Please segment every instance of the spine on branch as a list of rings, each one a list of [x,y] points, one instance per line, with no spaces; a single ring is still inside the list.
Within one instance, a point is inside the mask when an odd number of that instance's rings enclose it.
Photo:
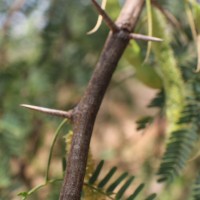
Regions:
[[[120,59],[129,42],[129,40],[134,39],[159,42],[163,40],[158,38],[146,36],[139,34],[132,33],[139,17],[144,4],[144,0],[126,0],[124,5],[116,22],[113,22],[107,14],[95,0],[91,0],[97,11],[100,14],[110,30],[110,31],[101,54],[87,88],[81,100],[76,107],[68,112],[31,105],[23,104],[21,106],[51,115],[70,119],[73,125],[73,135],[71,147],[67,161],[67,167],[61,190],[60,195],[60,200],[80,200],[86,168],[90,141],[92,134],[94,123],[103,98],[110,81]]]
[[[94,122],[106,90],[108,86],[113,73],[116,68],[117,64],[125,49],[129,41],[129,34],[134,28],[143,6],[144,0],[138,0],[134,1],[130,0],[127,0],[115,25],[113,25],[99,59],[97,63],[94,71],[90,81],[84,95],[80,102],[74,110],[73,115],[73,130],[74,134],[73,136],[71,148],[68,159],[67,168],[62,187],[60,195],[60,200],[79,200],[81,197],[81,193],[85,172],[90,141],[93,129]],[[104,17],[104,13],[103,13],[97,9],[100,14]],[[93,0],[93,1],[96,7],[99,5]]]

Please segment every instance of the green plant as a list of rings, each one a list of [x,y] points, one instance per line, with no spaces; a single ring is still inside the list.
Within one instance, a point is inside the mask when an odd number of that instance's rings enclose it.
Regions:
[[[200,109],[199,105],[200,79],[199,75],[200,47],[199,33],[200,8],[199,1],[192,0],[186,1],[160,0],[156,1],[152,0],[138,1],[134,4],[131,0],[124,2],[120,1],[123,10],[115,24],[110,17],[117,16],[119,7],[115,0],[106,2],[108,14],[93,0],[94,5],[111,32],[103,49],[85,93],[78,104],[74,108],[74,104],[81,96],[71,100],[63,109],[72,108],[69,112],[30,106],[26,107],[46,112],[53,115],[69,119],[73,126],[74,135],[71,143],[72,147],[68,154],[66,178],[49,179],[49,171],[53,148],[59,132],[61,125],[55,135],[50,151],[45,180],[44,184],[37,186],[28,192],[20,193],[24,199],[42,187],[52,184],[58,181],[64,181],[61,193],[61,199],[76,199],[80,197],[82,184],[86,188],[111,198],[119,199],[123,198],[134,199],[143,187],[143,183],[136,188],[132,196],[125,197],[124,193],[135,178],[124,173],[119,180],[112,176],[117,168],[112,167],[102,179],[97,177],[103,169],[103,160],[97,167],[86,173],[87,181],[83,179],[85,172],[91,136],[95,119],[106,90],[120,58],[125,50],[125,54],[121,60],[120,67],[131,65],[135,72],[135,77],[148,86],[161,90],[148,106],[159,108],[157,116],[146,116],[138,121],[138,129],[144,129],[153,123],[155,118],[163,117],[167,122],[165,152],[158,171],[159,181],[166,181],[170,186],[176,180],[186,174],[183,170],[187,167],[191,168],[194,174],[189,181],[197,177],[194,184],[193,199],[199,199],[199,170],[194,165],[198,165],[198,154]],[[1,150],[0,154],[3,158],[0,164],[1,189],[10,187],[12,174],[6,170],[10,165],[10,158],[23,156],[24,143],[28,137],[40,131],[46,122],[42,117],[31,116],[21,111],[16,111],[16,107],[22,101],[31,101],[31,103],[45,104],[51,107],[57,103],[54,96],[60,85],[70,84],[75,79],[76,91],[82,91],[82,85],[86,84],[90,77],[92,62],[100,51],[101,44],[105,35],[101,36],[99,40],[91,37],[83,40],[82,35],[88,31],[93,18],[89,11],[91,6],[77,0],[70,2],[61,0],[50,2],[46,16],[45,25],[40,33],[36,29],[23,38],[29,41],[35,33],[33,48],[27,49],[23,57],[15,47],[19,46],[25,49],[21,38],[17,39],[13,36],[8,37],[10,29],[10,16],[24,8],[23,15],[28,16],[39,4],[37,0],[24,5],[22,0],[18,6],[12,5],[9,11],[8,18],[2,26],[3,27],[0,53],[2,70],[0,75],[1,79],[0,94],[6,98],[1,103],[2,116],[0,124]],[[83,17],[74,15],[75,11],[86,18],[88,23],[82,23]],[[113,193],[115,186],[120,183],[124,185]],[[115,179],[109,186],[105,186],[111,177]],[[147,35],[132,33],[133,30]],[[92,198],[92,193],[88,193],[87,198]],[[146,198],[151,199],[155,198],[154,194]],[[3,5],[1,13],[8,7]],[[85,49],[91,53],[85,56]],[[69,13],[64,9],[69,7]],[[124,184],[121,180],[127,178]],[[9,51],[12,56],[8,59]],[[30,157],[34,157],[34,150]],[[133,14],[137,17],[132,19]],[[160,42],[155,43],[149,40]],[[142,40],[147,40],[147,44]],[[26,84],[20,80],[25,80]],[[128,15],[129,10],[132,14]]]

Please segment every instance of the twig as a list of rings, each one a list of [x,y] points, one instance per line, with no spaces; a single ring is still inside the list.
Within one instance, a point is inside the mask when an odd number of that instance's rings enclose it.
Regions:
[[[92,134],[93,128],[98,111],[113,74],[121,57],[129,42],[135,34],[130,33],[133,31],[139,17],[144,4],[144,0],[126,0],[121,12],[115,24],[95,0],[92,1],[98,11],[103,17],[104,20],[108,26],[116,34],[109,34],[90,81],[84,95],[79,103],[74,109],[67,112],[58,110],[23,104],[21,106],[34,110],[46,113],[52,115],[72,119],[73,117],[73,135],[71,147],[67,161],[67,166],[60,195],[60,200],[80,200],[86,168],[89,147]]]
[[[99,109],[107,88],[110,82],[112,76],[117,66],[118,62],[127,46],[129,42],[128,34],[132,32],[136,24],[144,4],[144,0],[126,0],[120,15],[117,20],[116,26],[112,21],[99,7],[95,0],[92,1],[104,19],[108,24],[112,31],[116,31],[115,34],[109,34],[92,76],[90,80],[87,88],[81,100],[78,105],[74,108],[73,113],[73,135],[71,147],[68,157],[67,162],[67,167],[62,187],[60,194],[60,200],[80,200],[82,188],[84,180],[85,172],[87,161],[88,152],[94,124]],[[128,36],[126,37],[121,37],[123,34]],[[118,27],[121,29],[118,32]]]
[[[47,166],[46,173],[45,182],[46,184],[49,180],[49,175],[50,165],[52,157],[52,155],[55,143],[59,135],[60,131],[63,126],[67,121],[67,119],[64,119],[60,124],[55,132],[55,135],[52,142],[49,154]]]
[[[96,1],[97,0],[92,0],[92,2],[98,12],[103,18],[103,19],[109,28],[112,32],[116,32],[119,31],[119,28],[107,14]]]
[[[72,119],[72,110],[66,112],[66,111],[61,110],[51,109],[43,107],[30,105],[26,104],[21,104],[20,106],[36,111],[37,111],[51,115],[65,118],[70,119]]]
[[[177,19],[174,17],[174,15],[167,10],[162,7],[157,1],[158,0],[152,0],[152,4],[163,13],[163,14],[174,27],[181,29],[181,26]]]
[[[95,28],[93,28],[89,31],[86,33],[89,35],[94,33],[98,30],[102,23],[103,17],[100,15],[99,15],[95,26],[93,27]],[[107,0],[102,0],[102,4],[101,7],[104,11],[106,6]]]

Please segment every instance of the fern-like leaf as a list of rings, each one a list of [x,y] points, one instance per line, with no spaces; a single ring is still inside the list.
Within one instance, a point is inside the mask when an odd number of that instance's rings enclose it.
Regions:
[[[192,194],[194,200],[199,200],[200,198],[200,173],[199,173],[194,184]]]
[[[89,180],[89,184],[93,184],[97,179],[102,168],[104,164],[104,163],[103,159],[98,165],[94,172],[92,176]]]
[[[151,116],[146,116],[136,121],[137,125],[137,130],[145,129],[145,128],[153,122],[153,117]]]
[[[103,188],[105,185],[112,177],[116,171],[117,169],[118,168],[115,167],[111,168],[111,169],[108,173],[101,181],[98,185],[99,188]]]
[[[139,185],[136,189],[132,195],[131,194],[127,200],[134,200],[142,190],[144,188],[144,184],[143,183]]]
[[[154,193],[150,195],[144,200],[154,200],[155,199],[157,195]]]
[[[106,191],[108,193],[112,193],[115,189],[128,175],[128,174],[129,173],[125,172],[119,176],[108,188]]]
[[[100,161],[100,162],[97,166],[88,182],[85,182],[85,186],[90,188],[91,189],[95,192],[96,192],[96,196],[101,198],[102,200],[102,197],[107,197],[111,199],[121,200],[124,199],[129,200],[133,200],[137,198],[141,193],[141,192],[145,185],[144,183],[141,183],[134,191],[130,196],[126,197],[124,195],[127,190],[131,185],[134,180],[135,177],[128,174],[128,172],[124,172],[121,174],[116,178],[115,179],[114,175],[117,170],[118,169],[116,167],[112,167],[105,176],[100,179],[99,181],[99,177],[104,165],[104,161]],[[155,198],[155,194],[151,194],[147,199],[150,200]]]
[[[164,106],[165,102],[165,94],[163,90],[161,90],[161,91],[157,93],[157,95],[153,99],[148,106],[149,108],[156,107],[160,108],[161,110]]]
[[[168,143],[167,148],[162,160],[158,174],[162,177],[158,180],[160,181],[171,180],[169,179],[173,180],[173,178],[180,174],[181,170],[185,167],[187,160],[190,158],[194,145],[198,138],[195,128],[191,128],[189,129],[185,129],[174,131],[171,136]]]
[[[131,176],[120,189],[117,193],[116,196],[116,200],[120,200],[124,193],[125,192],[132,182],[134,178],[134,176]]]

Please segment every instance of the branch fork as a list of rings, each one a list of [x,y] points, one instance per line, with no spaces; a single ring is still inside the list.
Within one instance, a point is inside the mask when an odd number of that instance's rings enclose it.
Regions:
[[[139,39],[143,39],[147,36],[143,36],[131,33],[134,29],[141,12],[144,5],[144,0],[126,0],[121,12],[115,24],[95,0],[91,0],[98,11],[102,16],[107,25],[113,34],[109,34],[93,73],[85,92],[77,106],[68,112],[64,111],[23,104],[21,106],[48,114],[66,118],[73,119],[73,135],[70,152],[69,153],[67,162],[67,166],[60,194],[60,200],[80,200],[82,188],[84,181],[85,172],[90,142],[96,117],[102,101],[116,67],[128,44],[130,39]],[[126,27],[122,26],[126,24]]]
[[[154,37],[140,34],[132,33],[131,33],[127,30],[125,30],[117,25],[115,23],[109,16],[105,11],[105,10],[101,8],[101,7],[97,2],[96,0],[91,0],[98,13],[100,14],[108,27],[113,33],[118,33],[119,37],[122,38],[132,40],[130,39],[149,41],[159,42],[164,41],[160,38]],[[72,118],[73,110],[66,111],[53,109],[37,106],[25,104],[21,104],[20,106],[36,111],[59,117],[67,118],[68,119],[72,120]]]
[[[130,33],[127,29],[126,31],[122,28],[121,28],[115,24],[115,23],[109,16],[105,11],[105,10],[101,8],[101,7],[97,2],[96,0],[92,0],[92,2],[97,11],[102,17],[104,21],[110,30],[114,33],[120,33],[118,32],[123,31],[123,34],[120,35],[124,38],[125,38],[137,40],[151,41],[156,42],[162,42],[163,40],[163,39],[155,37],[139,34],[134,33]]]

